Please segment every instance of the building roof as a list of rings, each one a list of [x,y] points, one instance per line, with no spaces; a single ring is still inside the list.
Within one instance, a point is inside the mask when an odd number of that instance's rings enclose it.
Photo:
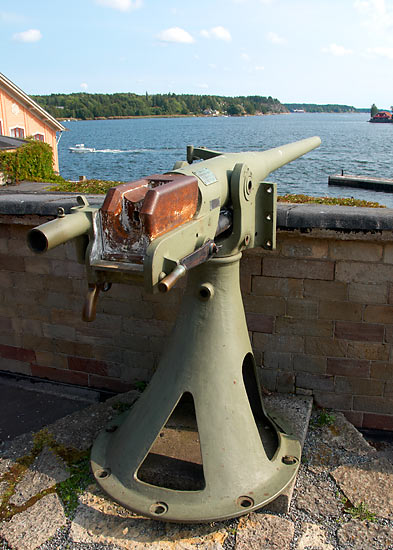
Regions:
[[[48,125],[48,126],[57,131],[65,131],[66,128],[37,103],[0,72],[0,88],[4,89],[7,93],[17,101],[22,104],[34,115]]]
[[[26,143],[26,140],[20,138],[16,138],[2,135],[0,135],[0,150],[4,150],[13,149],[20,147],[25,143]]]

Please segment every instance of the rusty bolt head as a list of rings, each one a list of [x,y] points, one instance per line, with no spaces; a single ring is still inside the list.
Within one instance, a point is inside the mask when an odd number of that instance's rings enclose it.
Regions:
[[[298,460],[295,456],[290,455],[286,455],[282,457],[282,462],[287,465],[292,465],[296,464]]]

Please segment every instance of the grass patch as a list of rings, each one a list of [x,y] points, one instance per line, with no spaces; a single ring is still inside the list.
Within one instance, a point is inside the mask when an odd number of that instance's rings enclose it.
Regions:
[[[55,186],[50,188],[51,191],[70,192],[77,193],[100,194],[106,194],[109,189],[116,186],[123,184],[125,182],[117,181],[108,181],[93,179],[78,182],[64,181]]]
[[[78,496],[83,493],[87,486],[92,483],[93,480],[90,468],[89,452],[86,452],[84,458],[73,464],[69,465],[69,469],[71,473],[70,477],[56,486],[56,491],[63,503],[65,515],[68,517],[72,516],[78,505]]]
[[[337,197],[315,197],[302,194],[287,194],[282,196],[277,196],[277,202],[297,203],[302,204],[308,204],[312,203],[316,204],[345,206],[360,207],[385,208],[387,207],[376,202],[367,201],[363,200],[355,199],[352,197],[347,198]]]
[[[332,426],[336,420],[334,414],[333,414],[328,411],[324,409],[323,409],[317,417],[317,418],[312,421],[312,426],[317,427]]]
[[[138,381],[134,383],[136,390],[141,393],[145,390],[148,384],[146,381]]]
[[[112,409],[113,409],[120,414],[121,414],[129,410],[132,406],[132,404],[124,402],[116,402],[111,405]]]
[[[353,505],[344,495],[340,495],[340,500],[343,505],[344,509],[343,510],[344,514],[350,515],[352,519],[357,519],[361,521],[367,521],[373,523],[377,521],[375,514],[369,511],[366,504],[362,501],[357,505]],[[339,494],[336,495],[339,496]]]
[[[361,521],[375,522],[376,518],[375,514],[369,511],[366,504],[364,502],[360,502],[357,506],[351,506],[344,509],[344,513],[349,514],[353,519],[357,519]]]

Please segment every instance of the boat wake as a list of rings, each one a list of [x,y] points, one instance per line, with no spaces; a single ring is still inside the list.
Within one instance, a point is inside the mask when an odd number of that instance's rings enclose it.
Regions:
[[[148,152],[152,150],[150,149],[130,149],[126,150],[116,149],[96,149],[92,152],[99,153],[105,153],[118,154],[131,153],[138,154]]]
[[[91,147],[87,147],[83,144],[76,144],[75,146],[69,147],[69,151],[73,153],[84,153],[82,154],[91,153],[99,153],[122,154],[128,153],[139,154],[152,151],[154,149],[140,149],[142,148],[134,149],[125,149],[127,150],[119,149],[96,149]]]

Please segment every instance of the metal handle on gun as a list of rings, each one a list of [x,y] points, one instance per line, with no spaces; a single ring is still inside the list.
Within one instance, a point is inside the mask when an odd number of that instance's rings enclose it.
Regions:
[[[218,252],[219,248],[212,240],[208,240],[204,245],[185,257],[181,259],[179,263],[172,272],[161,280],[158,285],[159,292],[166,293],[174,286],[177,281],[185,275],[188,270],[201,264],[208,260],[211,257]]]

